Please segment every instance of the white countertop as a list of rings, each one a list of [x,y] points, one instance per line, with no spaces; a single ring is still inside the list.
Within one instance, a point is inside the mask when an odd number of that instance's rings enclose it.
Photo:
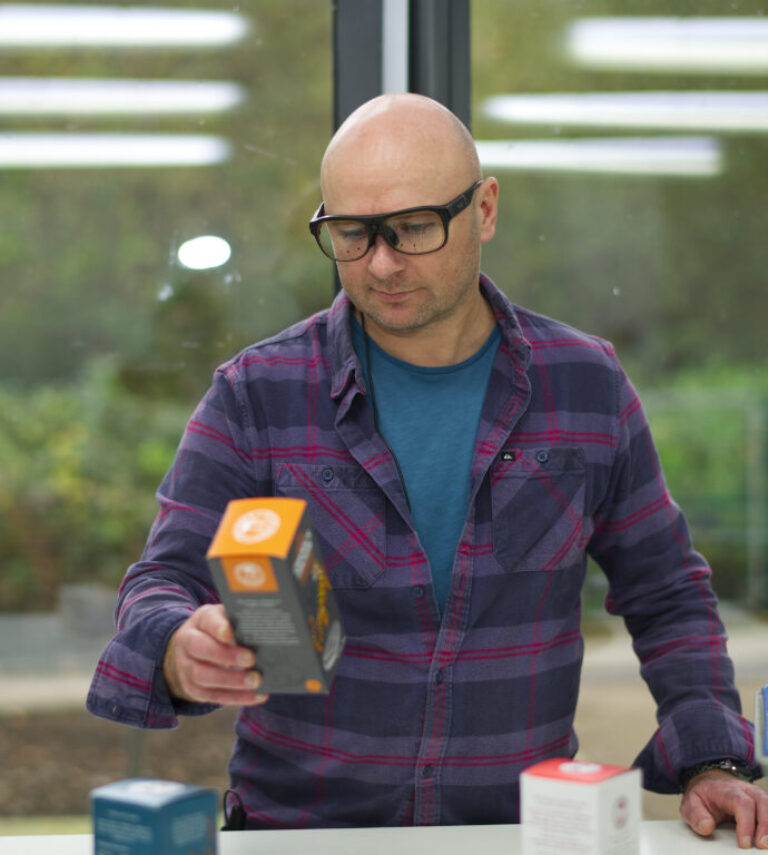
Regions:
[[[252,831],[219,833],[218,855],[305,855],[309,852],[315,855],[423,855],[426,851],[445,855],[498,855],[513,855],[521,849],[521,830],[519,825],[495,825],[491,826],[460,826],[281,831]],[[641,828],[640,853],[646,855],[718,855],[737,852],[738,848],[733,827],[719,828],[711,839],[698,838],[682,821],[643,821]],[[48,835],[44,836],[0,836],[0,855],[93,855],[93,839],[91,835]]]

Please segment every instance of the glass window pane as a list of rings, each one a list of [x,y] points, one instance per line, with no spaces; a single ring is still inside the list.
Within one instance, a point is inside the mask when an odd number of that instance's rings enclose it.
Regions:
[[[768,194],[768,23],[763,0],[724,4],[705,0],[582,0],[576,3],[540,0],[501,4],[488,0],[472,0],[472,119],[486,173],[500,178],[500,216],[496,237],[484,250],[483,268],[515,302],[611,340],[646,406],[672,494],[687,513],[696,543],[712,564],[714,586],[730,615],[764,607],[768,596],[766,471],[768,380],[765,337],[765,271],[768,261],[763,212]],[[587,605],[601,610],[605,588],[597,573],[588,586]],[[747,665],[741,686],[746,714],[751,715],[755,687]],[[622,730],[622,743],[613,759],[631,762],[642,740],[630,746]],[[616,691],[611,710],[630,709],[635,700]],[[649,734],[653,726],[653,706],[640,686]],[[594,748],[611,728],[598,720]],[[595,710],[606,706],[604,684]]]
[[[0,677],[2,702],[22,766],[25,733],[37,740],[45,726],[70,745],[70,774],[77,764],[78,733],[96,745],[104,724],[90,717],[68,735],[27,717],[29,708],[83,710],[84,688],[110,628],[116,590],[126,566],[139,557],[155,511],[154,492],[171,460],[184,425],[216,366],[245,346],[328,304],[333,291],[332,277],[306,226],[319,201],[318,165],[332,126],[331,4],[314,0],[262,0],[257,4],[192,0],[157,3],[135,0],[129,4],[0,4],[0,473]],[[69,797],[46,805],[32,769],[5,765],[0,814],[87,812],[73,800],[107,777],[121,777],[127,770],[127,736],[118,727],[110,732],[113,748],[75,778]],[[57,767],[59,792],[67,795],[67,768]],[[223,775],[229,745],[216,762]]]

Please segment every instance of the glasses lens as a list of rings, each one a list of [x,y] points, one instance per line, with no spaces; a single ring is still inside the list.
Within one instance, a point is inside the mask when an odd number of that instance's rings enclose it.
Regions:
[[[339,260],[354,260],[363,256],[367,250],[369,240],[368,231],[364,223],[357,220],[351,219],[349,220],[333,220],[321,224],[318,233],[318,240],[324,252],[332,258]]]
[[[385,220],[383,226],[385,235],[388,242],[399,251],[408,254],[423,254],[438,250],[445,242],[445,232],[443,222],[440,216],[432,211],[419,211],[390,217]]]

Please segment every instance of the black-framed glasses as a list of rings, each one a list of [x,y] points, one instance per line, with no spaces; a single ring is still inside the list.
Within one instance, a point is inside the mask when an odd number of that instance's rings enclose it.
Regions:
[[[434,252],[446,245],[448,238],[448,227],[450,220],[468,207],[476,190],[483,182],[479,180],[446,205],[413,207],[381,215],[352,217],[348,216],[325,216],[323,202],[309,223],[309,227],[323,253],[333,260],[343,262],[359,260],[366,254],[379,235],[396,251],[411,255],[420,255]]]

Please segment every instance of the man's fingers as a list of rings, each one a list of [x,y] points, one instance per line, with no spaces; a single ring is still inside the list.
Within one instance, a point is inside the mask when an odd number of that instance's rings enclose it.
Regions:
[[[261,675],[255,670],[255,655],[251,650],[236,645],[232,629],[222,605],[206,605],[197,610],[173,633],[166,650],[163,668],[169,690],[174,697],[186,700],[224,705],[251,705],[265,702],[266,696],[257,691],[261,681]]]
[[[257,671],[247,668],[217,663],[215,659],[197,659],[190,655],[188,651],[176,651],[176,671],[182,692],[181,696],[189,700],[224,705],[251,705],[263,702],[267,698],[257,691],[261,683],[261,676]],[[206,652],[215,642],[209,638],[200,645]],[[230,658],[233,654],[232,648],[223,648]],[[250,656],[249,661],[253,664],[253,654],[249,652]]]
[[[202,631],[223,644],[233,646],[235,642],[234,632],[226,614],[224,606],[220,604],[203,606],[194,612],[193,619],[196,626]]]
[[[680,812],[682,817],[692,830],[701,836],[706,837],[712,835],[715,830],[717,823],[717,819],[713,817],[702,802],[695,795],[685,797],[681,805]]]
[[[253,668],[255,664],[255,655],[251,650],[223,643],[209,634],[194,626],[188,626],[185,631],[183,648],[189,658],[197,662],[214,663],[219,666],[235,669],[246,669]]]
[[[214,704],[218,706],[256,706],[265,703],[269,698],[268,694],[248,692],[241,693],[233,692],[220,691],[212,693],[201,700],[201,702]]]
[[[736,834],[739,848],[752,848],[756,825],[756,806],[753,798],[743,792],[738,792],[732,796],[732,812],[736,825]]]
[[[756,824],[754,835],[755,845],[761,849],[768,849],[768,793],[761,787],[755,784]]]
[[[716,826],[715,820],[707,814],[691,820],[689,823],[695,832],[701,836],[705,837],[710,836],[714,833]]]
[[[261,681],[261,675],[255,670],[239,670],[224,668],[211,664],[198,662],[192,660],[188,673],[193,684],[205,690],[221,690],[241,692],[254,690],[260,687]]]
[[[738,846],[744,850],[754,845],[762,849],[768,849],[768,794],[760,787],[734,778],[720,771],[712,771],[703,774],[690,785],[683,799],[680,809],[683,818],[695,832],[703,836],[710,836],[717,825],[727,818],[733,818]]]
[[[180,629],[184,631],[184,648],[191,658],[200,661],[206,661],[234,668],[253,668],[255,664],[255,656],[251,650],[236,645],[233,629],[228,619],[223,605],[204,605],[196,610],[190,618]]]
[[[262,703],[266,700],[266,696],[256,691],[261,683],[261,676],[258,672],[251,670],[246,671],[230,669],[192,661],[188,673],[189,682],[188,690],[199,701],[224,705],[250,705]]]

